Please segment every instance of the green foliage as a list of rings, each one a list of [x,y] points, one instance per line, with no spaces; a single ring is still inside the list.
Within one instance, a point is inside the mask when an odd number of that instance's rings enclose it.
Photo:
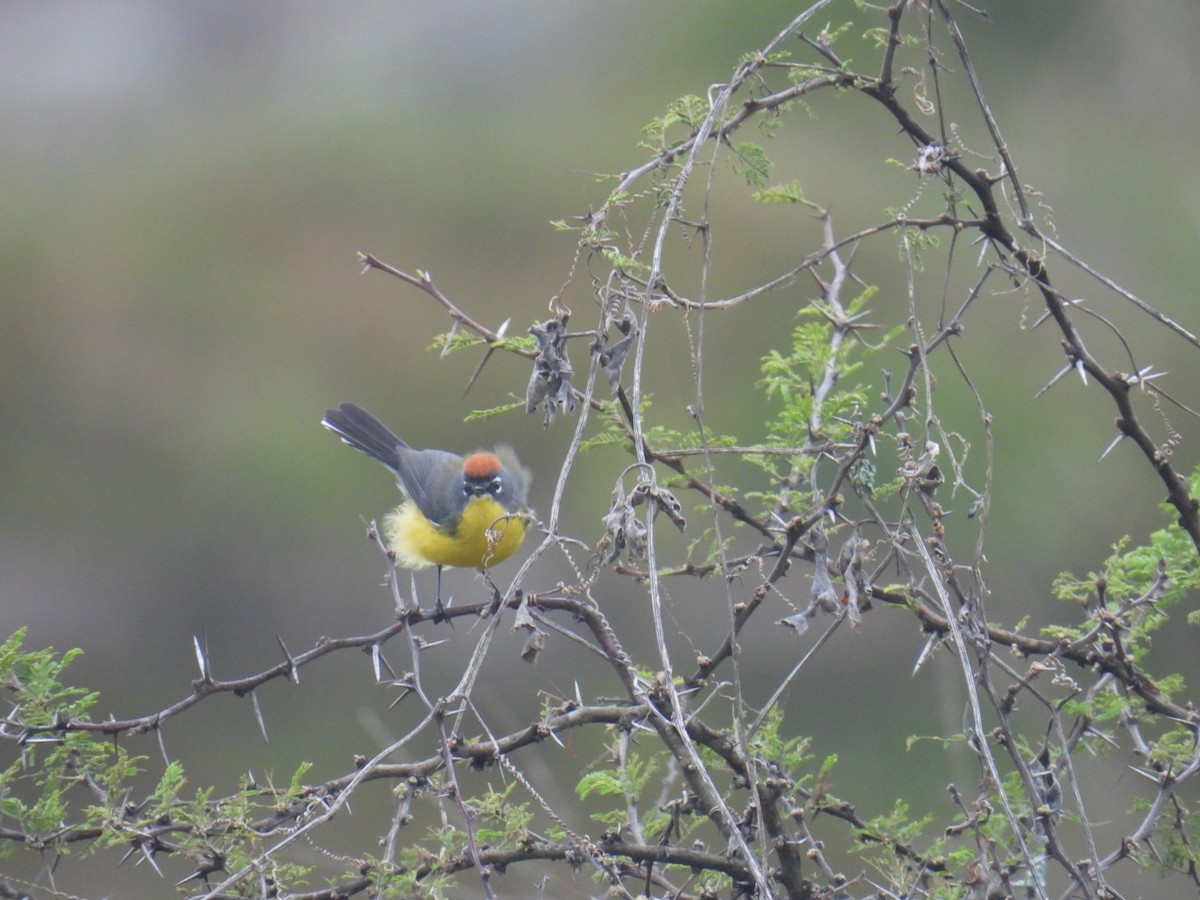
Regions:
[[[813,385],[819,383],[828,368],[832,368],[839,382],[860,368],[862,363],[857,357],[864,354],[864,348],[852,332],[836,346],[831,339],[834,326],[827,307],[815,300],[799,312],[799,316],[818,321],[803,321],[792,330],[790,352],[771,351],[761,359],[762,377],[757,384],[769,399],[778,399],[784,407],[773,423],[772,439],[784,446],[796,446],[807,438],[814,407]],[[858,385],[833,391],[823,402],[824,418],[841,416],[865,405],[868,399],[865,387]],[[866,289],[846,307],[849,317],[857,314],[876,290],[872,287]]]
[[[1086,716],[1098,723],[1111,721],[1115,720],[1129,711],[1133,704],[1127,695],[1112,691],[1097,692],[1096,696],[1087,701],[1071,700],[1066,701],[1064,709],[1074,715]]]
[[[523,334],[503,337],[493,342],[488,342],[474,333],[463,330],[453,330],[435,336],[427,350],[445,355],[483,345],[495,350],[523,353],[533,352],[536,348],[535,340],[529,335]]]
[[[634,801],[639,797],[649,780],[658,770],[657,764],[653,759],[644,757],[634,752],[628,752],[621,766],[610,769],[597,769],[584,774],[576,786],[576,793],[583,800],[594,794],[604,796],[619,796]]]
[[[659,424],[647,424],[642,437],[655,452],[662,453],[683,450],[697,451],[704,447],[719,448],[737,446],[736,436],[711,432],[702,437],[694,430],[685,431]],[[632,453],[631,434],[619,404],[612,402],[604,402],[599,413],[605,425],[581,442],[581,450],[588,451],[606,447],[619,446]],[[649,422],[648,412],[653,402],[653,395],[643,394],[641,406],[643,417]]]
[[[747,461],[766,472],[773,486],[788,483],[799,484],[821,452],[830,445],[844,442],[852,435],[871,399],[867,388],[847,379],[862,367],[862,360],[875,349],[862,343],[853,329],[844,329],[841,341],[832,340],[836,323],[844,317],[858,317],[876,290],[870,286],[848,304],[842,316],[816,300],[800,311],[801,321],[793,328],[789,350],[771,350],[761,358],[761,377],[756,385],[778,406],[768,425],[765,447],[790,453],[746,456]],[[857,470],[857,484],[876,490],[873,471]],[[803,505],[806,501],[804,492],[794,491],[787,502]],[[747,492],[748,497],[774,500],[778,494]],[[816,387],[829,379],[836,385],[819,396]],[[889,342],[895,331],[884,337],[881,345]],[[807,451],[797,455],[798,448]]]
[[[896,847],[913,847],[923,836],[923,832],[932,819],[931,815],[910,820],[908,804],[897,798],[890,812],[867,820],[863,826],[854,830],[858,842],[851,850],[865,859],[892,884],[913,883],[914,867],[921,865],[905,854],[896,852]],[[932,854],[922,854],[923,859],[940,851],[942,842],[938,841]]]
[[[772,351],[762,358],[760,388],[781,406],[770,422],[767,440],[748,449],[741,457],[753,466],[767,472],[774,484],[808,471],[824,443],[845,440],[869,400],[866,388],[842,380],[862,366],[862,358],[879,348],[861,344],[852,328],[846,328],[843,341],[831,341],[838,316],[859,317],[876,289],[868,287],[839,313],[815,300],[799,314],[814,321],[803,321],[793,330],[789,352]],[[736,435],[707,433],[703,444],[696,430],[682,430],[653,423],[647,415],[650,398],[644,395],[642,407],[646,443],[658,453],[740,446]],[[618,406],[608,402],[601,411],[607,426],[582,442],[584,451],[611,445],[630,446],[630,431]],[[818,405],[812,389],[829,372],[839,388],[821,397],[821,445],[799,455],[797,451],[810,445],[810,428]],[[864,493],[874,493],[885,496],[899,487],[899,480],[876,486],[873,466],[866,460],[852,472],[851,484]],[[783,198],[803,199],[798,183],[770,189],[772,197],[764,202],[790,202]],[[714,535],[702,535],[691,543],[691,552],[701,545],[708,546],[708,560],[714,559],[718,551]],[[747,499],[774,499],[774,495],[745,490]],[[682,476],[668,475],[664,482],[669,486],[681,484]],[[718,492],[732,496],[736,492],[731,485],[718,486]],[[886,345],[900,329],[895,329],[884,336],[879,346]]]
[[[1154,771],[1177,772],[1189,764],[1194,757],[1196,737],[1193,731],[1186,728],[1176,727],[1165,731],[1157,736],[1153,744],[1148,759]]]
[[[797,179],[790,182],[763,189],[752,194],[754,200],[761,203],[805,203],[805,198],[801,184]]]
[[[13,634],[0,648],[0,680],[10,690],[9,700],[22,708],[22,721],[31,726],[49,725],[59,717],[83,718],[99,696],[81,689],[63,686],[59,681],[59,677],[75,658],[82,654],[82,649],[71,649],[59,657],[52,648],[25,652],[22,648],[26,631],[23,627]]]
[[[825,45],[832,46],[836,44],[838,40],[852,28],[853,22],[848,20],[836,26],[832,26],[828,24],[820,31],[817,37],[818,42]]]
[[[462,330],[456,330],[436,335],[431,343],[426,349],[444,354],[449,354],[480,345],[486,342],[475,333]]]
[[[526,407],[523,401],[516,401],[510,403],[502,404],[485,409],[473,410],[464,417],[464,422],[471,422],[488,420],[497,416],[518,410],[522,410]]]
[[[643,273],[649,272],[649,265],[631,256],[624,254],[613,245],[607,245],[602,248],[601,253],[611,266],[616,270],[626,274]]]
[[[170,815],[179,802],[181,793],[187,782],[182,764],[177,761],[172,761],[166,767],[155,790],[148,799],[150,818],[158,818]]]
[[[1153,855],[1147,854],[1138,847],[1138,857],[1140,863],[1164,875],[1174,872],[1196,872],[1200,865],[1200,850],[1191,837],[1200,832],[1200,811],[1194,806],[1190,809],[1177,805],[1175,817],[1164,817],[1159,819],[1154,838],[1154,846],[1158,852]]]
[[[851,468],[849,478],[851,484],[860,495],[873,496],[876,490],[876,469],[870,459],[864,456],[859,458]]]
[[[614,446],[629,447],[629,436],[626,430],[621,427],[619,416],[610,416],[605,428],[597,432],[592,436],[581,442],[580,449],[585,452],[604,447]],[[614,406],[610,404],[607,409],[613,410]]]
[[[812,741],[807,737],[797,735],[785,736],[782,732],[784,725],[784,717],[776,707],[764,719],[758,730],[753,735],[750,742],[751,753],[777,765],[781,771],[796,780],[801,780],[801,772],[813,758],[810,750]],[[819,775],[823,776],[830,771],[837,757],[827,757],[820,768]]]
[[[760,53],[756,51],[743,54],[739,59],[739,64],[743,65],[751,63],[756,63],[764,65],[769,65],[782,62],[791,58],[792,54],[788,51],[776,51],[764,56]]]
[[[892,39],[890,27],[870,27],[863,32],[863,37],[877,50],[883,50],[888,46]],[[917,35],[903,33],[899,34],[899,42],[901,46],[919,46],[921,42]]]
[[[57,726],[73,719],[87,721],[87,713],[98,699],[98,694],[63,685],[59,679],[65,669],[82,651],[72,650],[59,656],[52,648],[28,651],[22,649],[26,630],[19,629],[0,646],[0,681],[7,689],[7,697],[27,730],[23,736],[22,753],[0,772],[0,829],[13,828],[27,835],[27,841],[52,846],[61,853],[69,849],[62,839],[64,824],[73,820],[70,798],[82,783],[91,783],[95,792],[111,794],[137,773],[139,758],[129,756],[121,747],[95,739],[85,732],[62,733]],[[87,810],[88,824],[97,828],[110,812],[103,806],[93,806]],[[6,843],[0,852],[10,853],[15,847]]]
[[[1153,532],[1145,544],[1134,546],[1128,535],[1116,543],[1101,572],[1089,572],[1085,578],[1062,572],[1053,583],[1054,596],[1092,611],[1092,615],[1073,626],[1056,625],[1045,628],[1045,633],[1061,640],[1079,640],[1095,628],[1095,616],[1103,613],[1119,629],[1122,650],[1133,662],[1144,660],[1149,650],[1153,633],[1167,621],[1167,611],[1195,593],[1200,580],[1196,549],[1188,536],[1175,521],[1170,521],[1166,528]],[[1069,701],[1071,711],[1102,721],[1114,720],[1132,708],[1135,701],[1123,693],[1108,689],[1097,693],[1086,701]],[[1165,699],[1180,693],[1185,686],[1181,675],[1169,675],[1155,681],[1155,690]],[[1200,468],[1189,478],[1192,495],[1200,491]],[[1164,504],[1162,510],[1173,519],[1174,509]],[[1194,612],[1187,620],[1194,623]]]
[[[890,44],[890,29],[883,26],[876,27],[868,28],[863,34],[864,38],[871,42],[875,50],[883,50]]]
[[[897,258],[905,263],[911,261],[914,272],[924,272],[924,265],[922,251],[929,249],[937,249],[941,243],[941,237],[932,231],[918,228],[907,228],[901,230],[897,251]],[[904,214],[898,210],[889,210],[889,215],[898,218],[903,218]]]
[[[955,734],[946,736],[928,735],[910,735],[906,740],[906,750],[911,750],[916,744],[927,741],[934,742],[942,745],[943,749],[951,745],[965,742],[965,736],[961,733]]]
[[[214,802],[210,786],[189,795],[184,766],[176,760],[166,764],[153,787],[140,801],[133,799],[148,758],[131,754],[100,731],[79,729],[99,695],[60,683],[60,676],[79,651],[58,655],[51,649],[27,651],[21,648],[26,631],[20,629],[0,647],[0,677],[26,729],[21,754],[0,772],[0,829],[25,835],[25,844],[67,855],[77,846],[89,852],[130,845],[152,855],[160,840],[170,843],[174,852],[201,859],[217,852],[230,868],[246,864],[257,854],[262,838],[251,822],[255,816],[269,815],[301,799],[307,791],[301,780],[309,766],[302,764],[284,792],[262,791],[246,782],[231,796]],[[303,885],[308,866],[281,863],[273,872],[292,886]],[[0,854],[10,854],[22,845],[8,840],[0,845]],[[86,843],[75,843],[73,835],[90,835]]]
[[[755,186],[765,185],[773,165],[760,144],[749,142],[738,143],[734,148],[733,165],[734,172],[743,176],[748,185]]]
[[[512,782],[500,791],[491,788],[474,800],[481,824],[476,831],[476,840],[498,849],[507,849],[526,844],[530,839],[530,827],[533,821],[533,811],[528,803],[514,803],[509,799],[517,783]]]
[[[705,99],[695,95],[686,95],[672,102],[663,116],[655,119],[642,128],[643,140],[637,146],[660,153],[668,147],[668,132],[680,125],[688,129],[695,129],[702,122],[709,112],[709,105]]]
[[[699,129],[711,111],[708,100],[695,95],[687,95],[672,102],[664,115],[651,121],[642,130],[643,139],[637,146],[659,153],[667,153],[678,147],[672,132],[682,125],[691,135]],[[765,185],[773,165],[761,145],[753,142],[742,142],[733,145],[732,167],[734,172],[742,176],[751,187]],[[773,137],[781,122],[781,115],[789,104],[785,104],[781,107],[772,107],[756,119],[757,127],[767,137]],[[628,259],[606,245],[605,253],[614,256],[613,266],[623,271],[634,271]],[[770,61],[777,62],[783,59],[784,54],[775,54]],[[674,166],[664,166],[659,175],[665,175]],[[561,229],[570,228],[564,221],[556,224]]]

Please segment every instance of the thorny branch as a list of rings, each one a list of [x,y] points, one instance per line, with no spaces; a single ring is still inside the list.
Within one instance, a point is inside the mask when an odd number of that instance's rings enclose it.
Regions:
[[[814,3],[707,95],[707,111],[645,163],[621,174],[607,202],[584,217],[579,251],[592,263],[617,243],[610,223],[633,212],[633,198],[654,197],[642,239],[592,287],[598,312],[594,329],[568,333],[569,311],[556,302],[555,318],[534,326],[535,350],[506,339],[449,298],[426,273],[409,274],[365,253],[361,262],[423,291],[488,349],[517,354],[534,365],[526,406],[577,419],[540,540],[505,591],[437,613],[407,608],[390,569],[398,620],[375,634],[330,639],[249,677],[214,678],[204,647],[197,646],[200,677],[182,699],[146,716],[97,722],[82,717],[32,721],[19,706],[0,720],[0,738],[22,752],[89,734],[122,739],[159,731],[212,696],[250,696],[277,678],[298,681],[300,671],[336,650],[368,652],[378,681],[419,702],[416,725],[353,771],[291,793],[253,787],[247,792],[274,805],[269,814],[237,822],[211,808],[205,821],[144,820],[138,804],[109,797],[98,774],[77,761],[73,775],[97,800],[122,811],[104,826],[63,823],[50,832],[0,826],[0,840],[48,850],[122,834],[141,859],[177,854],[194,862],[195,897],[244,896],[302,836],[309,840],[368,782],[399,785],[380,857],[362,858],[330,888],[287,896],[332,899],[373,891],[395,874],[422,881],[470,870],[491,898],[507,868],[541,861],[588,868],[618,896],[717,897],[708,875],[731,897],[884,896],[928,896],[942,887],[961,896],[1114,897],[1109,875],[1123,860],[1142,860],[1165,838],[1192,847],[1195,822],[1183,789],[1200,770],[1200,720],[1194,703],[1163,689],[1128,636],[1158,610],[1171,585],[1162,563],[1143,596],[1106,601],[1102,584],[1074,632],[1050,638],[1000,626],[987,615],[982,526],[968,562],[955,560],[971,519],[987,517],[992,488],[990,446],[982,490],[973,487],[966,440],[935,412],[933,393],[943,353],[976,399],[986,441],[991,417],[955,349],[991,275],[1005,273],[1036,294],[1059,333],[1068,368],[1092,379],[1114,403],[1119,433],[1133,442],[1165,486],[1180,527],[1200,550],[1200,511],[1172,457],[1178,442],[1157,443],[1136,405],[1140,387],[1166,397],[1144,372],[1122,373],[1091,353],[1070,314],[1075,302],[1052,286],[1050,266],[1063,259],[1198,348],[1192,333],[1079,259],[1039,228],[949,3],[900,0],[888,8],[878,75],[852,70],[829,35],[801,30],[835,0]],[[962,740],[979,766],[978,796],[949,788],[959,818],[944,835],[969,841],[975,857],[954,862],[835,796],[825,776],[791,770],[770,713],[801,668],[790,664],[763,709],[754,710],[742,678],[747,628],[781,599],[788,605],[800,570],[814,583],[810,604],[780,621],[801,631],[822,612],[866,630],[885,616],[910,617],[929,643],[953,657],[965,713]],[[757,284],[723,298],[708,298],[713,175],[739,131],[827,88],[868,98],[913,142],[918,179],[946,188],[945,206],[934,215],[897,214],[839,237],[831,214],[820,209],[821,245]],[[809,307],[829,324],[825,358],[808,379],[804,436],[789,447],[711,444],[700,374],[691,412],[700,440],[686,446],[658,436],[648,402],[652,348],[667,309],[685,322],[694,374],[704,372],[705,322],[762,303],[806,274],[820,295]],[[473,700],[500,626],[511,612],[516,630],[550,629],[607,664],[624,694],[616,698],[555,698],[536,722],[495,734]],[[620,787],[628,821],[592,837],[585,817],[552,808],[524,761],[533,747],[600,728],[618,736],[621,779],[635,778],[630,747],[655,741],[663,752],[661,840],[645,830],[646,799],[627,784]],[[861,245],[897,234],[909,290],[905,370],[872,409],[832,411],[846,373],[841,356],[869,326],[844,297]],[[636,457],[638,509],[623,489],[613,492],[624,532],[609,543],[603,565],[577,566],[571,552],[584,543],[559,532],[567,489],[594,415],[606,416]],[[1135,769],[1152,788],[1139,818],[1125,835],[1102,829],[1088,817],[1074,753],[1114,739],[1096,718],[1069,705],[1080,697],[1130,700],[1118,724],[1148,768]],[[947,33],[993,148],[996,172],[969,168],[953,134],[932,133],[902,91],[906,47],[917,34],[935,86],[945,77],[934,26]],[[743,526],[757,546],[668,567],[655,532],[656,512],[679,518],[670,489],[699,497],[715,525]],[[944,287],[942,316],[930,327],[918,296],[914,245],[921,235],[947,236],[946,285],[961,240],[976,237],[984,270],[961,303]],[[496,765],[552,819],[554,835],[526,826],[505,846],[459,775]],[[668,578],[723,578],[729,616],[716,640],[682,631],[695,659],[684,678]],[[456,687],[444,699],[429,693],[421,661],[437,645],[416,629],[473,622]],[[886,884],[840,874],[826,819],[848,826],[839,837],[886,848],[897,863]],[[462,837],[403,872],[402,853],[416,804],[428,798]],[[714,476],[726,456],[772,458],[784,465],[764,504]],[[679,228],[704,237],[696,295],[676,287],[666,247]],[[609,608],[609,569],[644,588],[649,610],[626,623]],[[858,477],[883,444],[899,461],[896,488],[878,496]],[[1191,735],[1192,751],[1165,763],[1141,731],[1164,723]],[[537,591],[527,584],[554,553],[566,560],[576,579]],[[711,165],[699,221],[684,220],[686,192],[702,166]],[[566,351],[579,336],[589,339],[587,376],[579,387]],[[964,520],[937,500],[947,485],[976,499]],[[1018,699],[1031,697],[1047,725],[1036,738],[1018,713]],[[397,677],[383,651],[397,637],[405,643],[410,669]],[[635,660],[627,635],[653,628],[653,655]],[[237,834],[251,846],[232,864],[222,842]],[[802,69],[779,53],[797,45],[816,54]],[[1068,811],[1083,821],[1084,849],[1061,821]],[[596,396],[599,375],[615,389],[616,403]],[[829,535],[848,532],[839,552]],[[902,583],[879,584],[894,569]]]

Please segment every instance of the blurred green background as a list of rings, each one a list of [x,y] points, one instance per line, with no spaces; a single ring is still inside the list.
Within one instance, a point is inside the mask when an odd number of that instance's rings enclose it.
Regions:
[[[549,428],[522,413],[466,425],[466,413],[522,393],[529,372],[514,359],[495,358],[465,400],[462,391],[479,357],[467,353],[442,361],[424,349],[447,322],[427,297],[377,272],[359,277],[355,251],[369,251],[406,270],[424,269],[475,318],[522,333],[567,279],[575,245],[548,222],[584,213],[607,192],[594,176],[638,165],[640,128],[677,97],[725,80],[741,55],[764,45],[804,4],[705,0],[575,0],[571,2],[305,3],[10,3],[0,6],[1,303],[0,634],[28,625],[30,646],[84,647],[74,680],[105,692],[97,714],[142,715],[183,696],[196,674],[191,637],[206,637],[217,678],[244,675],[278,661],[277,634],[296,652],[324,636],[378,631],[392,615],[378,552],[362,537],[362,522],[395,502],[386,474],[335,441],[317,424],[327,405],[354,399],[417,445],[464,449],[507,440],[536,471],[533,504],[545,512],[573,421]],[[1025,181],[1044,192],[1063,243],[1195,331],[1194,264],[1200,197],[1193,171],[1200,123],[1199,7],[1193,4],[989,2],[990,25],[958,10],[987,94]],[[994,616],[1006,622],[1057,617],[1047,587],[1058,570],[1095,568],[1114,539],[1160,527],[1160,485],[1127,447],[1095,464],[1113,432],[1109,401],[1071,379],[1031,406],[1030,398],[1063,364],[1054,334],[1021,330],[1038,309],[998,297],[969,324],[964,347],[996,419],[997,487],[988,547]],[[402,729],[385,709],[391,695],[369,685],[370,661],[341,653],[305,671],[301,688],[274,684],[262,697],[273,742],[263,745],[247,703],[221,697],[165,730],[167,749],[184,758],[195,783],[232,788],[242,768],[288,776],[300,758],[318,762],[313,779],[331,777]],[[909,782],[944,786],[947,762],[939,749],[904,756],[905,781],[878,760],[880,711],[911,703],[885,753],[902,753],[905,734],[958,730],[959,702],[897,699],[938,692],[936,665],[890,693],[879,679],[906,680],[921,641],[907,620],[882,612],[818,661],[792,699],[820,753],[839,751],[856,800],[876,800],[880,813]],[[797,114],[771,155],[848,229],[869,224],[911,197],[916,178],[885,162],[912,153],[874,107],[822,97],[811,120]],[[751,426],[764,412],[746,380],[788,324],[807,287],[767,308],[711,320],[729,342],[707,356],[707,401],[725,430]],[[756,231],[718,230],[716,295],[783,269],[817,239],[810,223],[754,209]],[[552,644],[537,670],[515,662],[516,636],[497,655],[493,726],[502,731],[537,715],[536,706],[504,707],[501,697],[531,697],[539,683],[554,692],[615,693],[603,666],[580,673],[569,649]],[[1195,388],[1195,363],[1183,343],[1130,317],[1110,295],[1100,301],[1182,395]],[[621,456],[588,463],[569,495],[562,530],[594,542]],[[644,629],[643,597],[615,579],[602,599],[619,630]],[[756,636],[783,661],[758,673],[768,692],[797,654],[795,637],[775,634],[765,616]],[[672,584],[679,616],[711,593],[717,639],[724,591]],[[674,357],[679,396],[663,395],[662,415],[681,425],[691,374]],[[878,308],[902,317],[903,291],[892,256]],[[862,717],[822,709],[832,681],[858,697]],[[591,325],[586,276],[569,289],[580,327]],[[456,673],[452,654],[474,642],[460,632],[429,677]],[[447,582],[462,597],[477,589],[469,573]],[[113,883],[133,897],[148,875]],[[1175,457],[1185,471],[1197,461],[1192,443]],[[827,18],[865,24],[849,6]],[[1085,288],[1060,265],[1065,290]]]

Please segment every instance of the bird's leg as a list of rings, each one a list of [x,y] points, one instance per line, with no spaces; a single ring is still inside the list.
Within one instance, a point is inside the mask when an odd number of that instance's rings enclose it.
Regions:
[[[443,621],[449,622],[453,626],[451,621],[446,613],[446,608],[442,601],[441,592],[441,587],[442,565],[437,565],[437,587],[434,612],[432,622],[437,624]]]

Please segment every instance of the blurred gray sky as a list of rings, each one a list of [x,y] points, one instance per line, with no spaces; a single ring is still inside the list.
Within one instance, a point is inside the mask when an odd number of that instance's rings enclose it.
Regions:
[[[502,440],[514,443],[539,474],[533,502],[545,507],[570,426],[517,415],[466,426],[464,415],[522,391],[528,373],[513,360],[496,359],[467,399],[461,393],[478,357],[440,360],[423,350],[445,323],[428,299],[377,273],[359,278],[355,251],[371,251],[405,269],[426,269],[476,317],[520,331],[540,316],[569,273],[574,242],[547,223],[585,212],[607,189],[593,177],[640,163],[639,129],[676,97],[726,79],[741,54],[765,44],[803,4],[704,0],[463,3],[10,3],[0,6],[0,265],[2,269],[0,497],[0,635],[27,624],[31,646],[85,647],[76,677],[107,692],[98,714],[139,715],[188,691],[192,634],[206,635],[224,677],[274,663],[277,633],[299,650],[321,635],[378,630],[391,615],[377,554],[361,536],[360,516],[379,516],[394,499],[386,476],[339,445],[317,425],[325,407],[350,398],[373,409],[416,444],[465,449]],[[1200,6],[1091,1],[1047,3],[989,3],[992,25],[961,14],[982,80],[1025,181],[1044,191],[1063,243],[1195,330],[1194,250],[1200,227],[1200,191],[1192,174],[1200,120],[1200,68],[1194,63]],[[1025,401],[1062,365],[1052,335],[1028,336],[1016,302],[996,305],[967,351],[993,383],[999,456],[992,584],[1021,611],[1046,603],[1049,579],[1062,568],[1088,569],[1120,535],[1161,526],[1151,474],[1130,452],[1090,467],[1111,436],[1111,410],[1075,383],[1028,408]],[[907,199],[886,160],[905,151],[872,109],[845,121],[826,103],[812,129],[839,122],[826,183],[806,182],[810,196],[860,225]],[[783,232],[726,243],[728,285],[760,276],[753,254],[783,253],[795,238]],[[574,493],[566,527],[593,541],[612,480],[608,471]],[[751,371],[774,322],[730,322],[730,341]],[[1150,332],[1146,361],[1174,372],[1195,362],[1160,332]],[[370,703],[351,700],[331,732],[370,742]],[[305,701],[364,681],[341,662],[306,689]],[[1100,515],[1083,501],[1109,491],[1119,516]],[[567,300],[586,304],[587,280],[579,278]],[[894,643],[881,626],[874,635],[881,653]],[[807,144],[779,145],[782,160]],[[344,762],[345,745],[325,758]]]

